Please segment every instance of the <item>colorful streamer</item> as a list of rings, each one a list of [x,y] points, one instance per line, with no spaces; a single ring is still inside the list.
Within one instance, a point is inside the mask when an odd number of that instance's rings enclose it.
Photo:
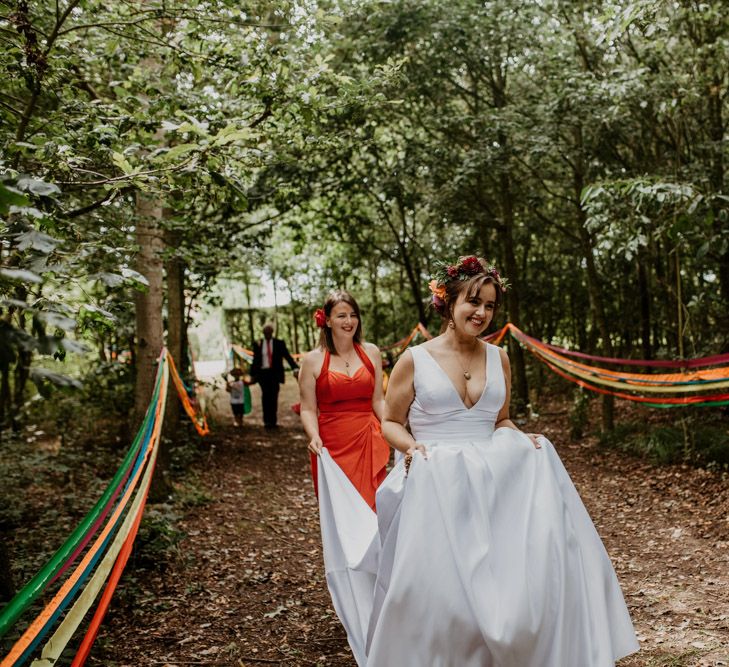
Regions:
[[[127,478],[140,449],[143,438],[153,419],[154,411],[150,404],[142,425],[116,474],[98,501],[66,541],[39,572],[27,583],[5,607],[0,615],[0,637],[6,633],[19,617],[40,595],[57,574],[66,569],[74,560],[98,529]],[[155,396],[158,391],[158,385],[155,385]]]
[[[113,593],[128,559],[140,524],[153,474],[159,445],[169,382],[171,377],[187,413],[202,436],[209,431],[204,415],[198,413],[191,401],[169,353],[164,349],[159,358],[158,369],[153,396],[141,427],[115,476],[98,502],[64,544],[41,570],[5,608],[0,616],[0,628],[6,632],[22,613],[43,591],[52,580],[62,575],[73,563],[100,528],[99,534],[80,562],[38,616],[33,620],[2,661],[0,667],[16,667],[26,662],[74,598],[75,602],[44,647],[40,657],[33,662],[33,667],[50,667],[55,664],[106,582],[106,587],[73,664],[83,665],[87,657]]]
[[[191,402],[190,397],[178,372],[172,356],[167,353],[167,359],[169,366],[171,376],[184,409],[195,427],[200,436],[205,436],[210,432],[205,414],[197,409]]]
[[[508,333],[538,359],[547,365],[553,372],[577,385],[595,392],[662,408],[684,406],[715,406],[726,405],[729,398],[728,392],[708,393],[729,388],[729,366],[699,369],[699,362],[706,362],[711,367],[726,354],[679,362],[681,367],[685,369],[683,373],[638,373],[610,370],[575,361],[560,353],[564,349],[552,346],[527,335],[510,322],[501,329],[485,339],[499,345]],[[579,358],[598,358],[617,364],[624,360],[580,354]],[[691,396],[679,396],[687,393],[698,394]]]
[[[53,598],[33,621],[0,664],[0,667],[14,667],[25,662],[77,592],[97,562],[109,542],[141,474],[144,464],[147,460],[154,445],[149,445],[159,439],[164,411],[164,405],[167,391],[168,367],[165,362],[167,354],[165,349],[160,358],[158,376],[161,380],[158,395],[150,407],[154,406],[154,420],[150,435],[146,440],[144,451],[140,452],[139,458],[131,477],[117,506],[103,529],[80,563],[66,580]]]
[[[676,360],[643,360],[623,358],[616,358],[592,355],[564,348],[546,343],[541,343],[546,347],[554,351],[564,355],[612,364],[621,365],[628,365],[646,367],[671,368],[683,368],[687,369],[713,366],[729,363],[729,354],[724,354],[692,359]]]
[[[656,373],[652,374],[620,372],[592,366],[571,360],[554,352],[544,343],[525,334],[513,325],[509,324],[512,335],[521,343],[527,347],[537,348],[541,354],[560,361],[576,369],[605,378],[649,385],[669,385],[673,387],[684,385],[703,384],[712,384],[729,381],[729,367],[689,371],[682,373]]]
[[[159,437],[153,439],[154,444],[146,470],[140,486],[125,519],[112,544],[89,582],[85,587],[75,603],[53,635],[43,648],[40,659],[33,661],[31,667],[52,667],[59,658],[96,598],[108,577],[114,563],[123,546],[127,541],[134,525],[138,526],[141,519],[144,504],[147,496],[158,451]]]

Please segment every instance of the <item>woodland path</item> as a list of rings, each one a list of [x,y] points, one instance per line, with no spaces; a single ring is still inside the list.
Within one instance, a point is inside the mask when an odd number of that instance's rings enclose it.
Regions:
[[[280,398],[281,428],[266,432],[254,410],[243,429],[231,428],[224,394],[217,394],[215,408],[221,416],[208,444],[209,451],[189,476],[199,497],[201,489],[207,500],[175,508],[181,515],[177,528],[186,534],[178,546],[178,556],[161,572],[138,570],[111,609],[89,664],[111,666],[182,665],[307,665],[354,666],[344,634],[333,611],[324,580],[316,503],[311,486],[305,437],[290,406],[296,399],[296,385],[289,380]],[[642,645],[641,653],[620,662],[619,667],[729,667],[729,479],[725,475],[679,466],[657,467],[614,451],[601,451],[593,438],[569,443],[565,411],[556,410],[529,423],[528,430],[546,434],[556,445],[602,537],[615,566]],[[185,497],[187,481],[182,483],[180,496]]]

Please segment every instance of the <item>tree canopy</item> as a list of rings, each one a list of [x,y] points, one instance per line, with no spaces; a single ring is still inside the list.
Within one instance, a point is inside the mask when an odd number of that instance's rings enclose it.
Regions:
[[[299,345],[312,340],[309,315],[332,287],[347,287],[362,301],[367,335],[382,345],[402,337],[418,321],[433,325],[426,285],[434,261],[475,252],[497,264],[513,285],[502,318],[538,337],[622,357],[689,357],[726,351],[729,341],[729,221],[725,181],[728,40],[722,2],[615,0],[607,2],[398,0],[394,2],[289,0],[262,2],[161,0],[109,3],[87,0],[31,3],[21,0],[2,3],[0,66],[5,89],[0,102],[1,327],[0,418],[5,426],[19,414],[31,377],[40,387],[78,382],[42,359],[82,353],[104,360],[115,351],[132,350],[138,375],[146,377],[165,334],[182,351],[191,302],[204,298],[220,275],[245,280],[263,268],[288,287]],[[516,349],[517,392],[525,398],[528,378]],[[150,388],[137,384],[142,404]]]

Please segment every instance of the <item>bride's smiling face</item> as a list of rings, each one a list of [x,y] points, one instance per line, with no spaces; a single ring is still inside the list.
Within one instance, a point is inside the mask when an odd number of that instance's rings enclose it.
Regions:
[[[496,305],[496,288],[494,284],[488,283],[482,286],[477,293],[469,297],[467,288],[461,291],[451,312],[456,331],[475,336],[480,335],[489,325],[492,321]]]

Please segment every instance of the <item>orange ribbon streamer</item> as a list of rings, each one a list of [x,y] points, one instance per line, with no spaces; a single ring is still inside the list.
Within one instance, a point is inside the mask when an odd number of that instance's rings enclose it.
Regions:
[[[167,359],[169,363],[170,373],[174,384],[185,411],[190,418],[200,437],[209,434],[210,430],[204,413],[200,412],[192,403],[183,383],[176,368],[172,355],[167,352]]]

